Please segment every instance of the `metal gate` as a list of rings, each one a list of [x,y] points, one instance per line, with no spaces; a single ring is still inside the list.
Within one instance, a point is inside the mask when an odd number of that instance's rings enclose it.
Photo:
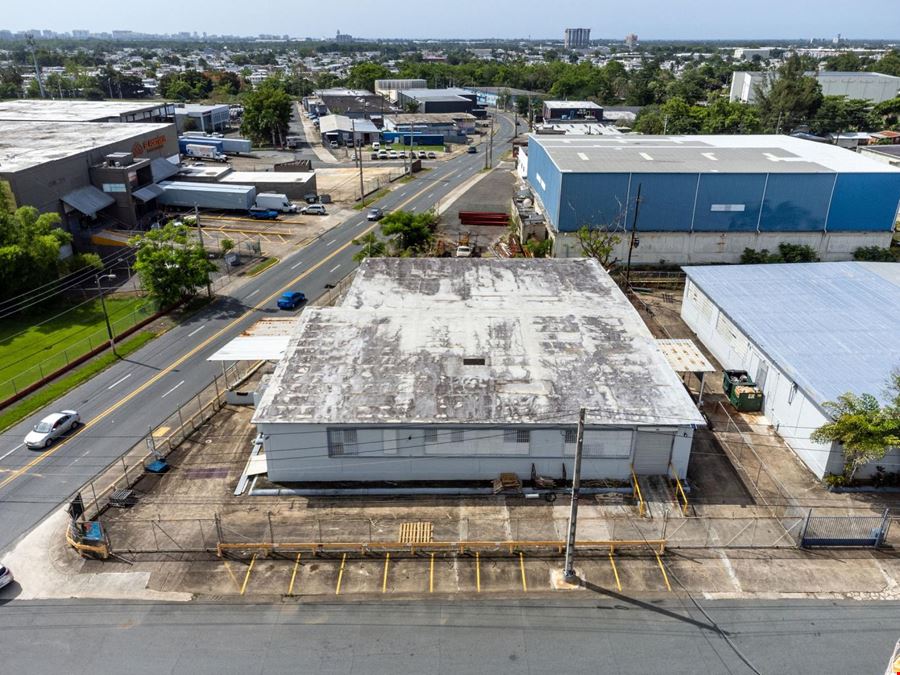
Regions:
[[[877,548],[883,544],[889,527],[889,512],[886,508],[882,516],[813,516],[811,511],[807,516],[800,538],[801,547],[870,547]]]

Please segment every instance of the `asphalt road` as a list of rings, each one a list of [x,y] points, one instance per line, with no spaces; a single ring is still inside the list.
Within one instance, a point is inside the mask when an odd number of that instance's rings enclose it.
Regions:
[[[0,650],[3,672],[57,675],[64,672],[193,673],[336,673],[395,674],[544,673],[638,675],[788,673],[792,675],[844,673],[882,675],[897,638],[900,605],[896,603],[865,604],[816,601],[767,602],[708,602],[703,605],[713,622],[728,633],[733,648],[693,606],[675,601],[646,606],[600,598],[594,602],[566,599],[537,604],[517,601],[313,604],[229,604],[225,603],[145,604],[96,601],[12,602],[0,608]]]
[[[285,315],[275,307],[276,296],[286,289],[302,290],[313,300],[323,292],[326,284],[337,282],[354,267],[352,240],[378,224],[366,222],[362,211],[233,293],[220,299],[148,345],[58,400],[52,409],[78,409],[85,425],[79,433],[45,451],[35,452],[23,447],[22,441],[27,432],[48,410],[42,411],[0,435],[0,554],[90,478],[127,450],[154,426],[208,385],[222,366],[205,360],[229,340],[265,315]],[[376,203],[385,210],[403,209],[428,210],[460,184],[484,168],[484,145],[477,153],[438,163],[409,184],[401,185]],[[494,142],[495,165],[513,137],[513,122],[502,116]]]

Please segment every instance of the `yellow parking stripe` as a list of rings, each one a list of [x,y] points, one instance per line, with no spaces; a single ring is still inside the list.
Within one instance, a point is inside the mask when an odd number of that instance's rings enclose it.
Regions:
[[[616,584],[618,591],[622,590],[619,577],[613,555],[612,553],[608,553],[609,559],[614,575]]]
[[[386,555],[384,565],[383,581],[382,592],[385,593],[387,586],[388,574],[390,558],[390,554],[389,551]]]
[[[476,554],[476,589],[479,594],[481,590],[480,577],[480,553],[476,551],[475,556]]]
[[[524,554],[520,550],[519,554],[519,558],[521,575],[521,579],[524,593],[529,589],[527,587],[526,576],[524,562]]]
[[[670,592],[672,591],[670,583],[662,561],[658,553],[655,553],[656,558],[667,588]]]
[[[161,437],[165,435],[171,428],[167,426],[161,426],[154,430],[152,435],[155,437]]]
[[[288,591],[289,596],[293,595],[293,591],[302,553],[298,553],[295,562],[292,573]]]
[[[342,559],[336,586],[335,594],[339,596],[341,588],[343,574],[344,574],[346,558],[346,553],[342,554]]]
[[[227,560],[222,560],[226,570],[234,583],[236,588],[239,590],[240,588],[240,583],[237,579],[229,564]]]
[[[251,562],[248,568],[242,585],[239,593],[243,596],[247,587],[252,570],[255,564],[256,554],[254,554],[251,560]]]
[[[435,555],[432,551],[430,558],[430,564],[429,587],[429,593],[433,593],[434,579],[434,559]]]

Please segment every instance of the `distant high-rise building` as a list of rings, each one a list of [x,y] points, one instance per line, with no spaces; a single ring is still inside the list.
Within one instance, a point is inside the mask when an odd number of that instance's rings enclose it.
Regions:
[[[72,34],[73,38],[78,39],[86,39],[90,37],[90,31],[81,29],[73,29]]]
[[[352,35],[344,33],[343,35],[338,29],[335,39],[336,42],[343,43],[350,42],[353,40]]]
[[[590,41],[590,28],[570,28],[565,29],[564,46],[567,49],[579,49],[588,48]]]
[[[633,49],[638,43],[638,34],[631,33],[626,36],[624,41],[625,45],[629,47],[629,49]]]

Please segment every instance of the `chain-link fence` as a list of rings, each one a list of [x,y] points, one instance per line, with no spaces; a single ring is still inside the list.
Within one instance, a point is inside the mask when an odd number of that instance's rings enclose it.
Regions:
[[[80,490],[84,505],[83,520],[94,520],[107,508],[112,498],[115,502],[116,493],[134,486],[147,472],[147,464],[166,457],[224,405],[229,388],[233,388],[247,379],[262,363],[247,364],[243,362],[236,362],[215,377],[207,387],[187,402],[180,406],[165,419],[151,429],[127,452],[96,476],[84,484]]]

